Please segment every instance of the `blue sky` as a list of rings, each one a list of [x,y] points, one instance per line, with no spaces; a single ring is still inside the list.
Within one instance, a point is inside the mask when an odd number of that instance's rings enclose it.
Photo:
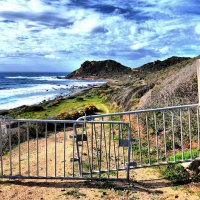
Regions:
[[[113,0],[27,0],[0,0],[0,71],[71,71],[79,67],[81,63],[87,60],[96,60],[113,59],[122,63],[130,67],[136,67],[148,62],[160,59],[164,59],[174,55],[181,56],[195,56],[200,54],[200,17],[199,0]]]

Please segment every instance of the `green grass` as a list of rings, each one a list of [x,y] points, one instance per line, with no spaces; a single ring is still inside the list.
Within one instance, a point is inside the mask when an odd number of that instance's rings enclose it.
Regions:
[[[184,152],[183,160],[186,160],[191,158],[190,150]],[[182,152],[178,152],[180,153],[176,153],[175,157],[176,159],[176,161],[182,160]],[[196,158],[197,156],[197,149],[192,149],[192,158]],[[170,161],[174,161],[174,155],[170,156],[168,160]]]
[[[59,113],[71,111],[82,107],[86,104],[92,104],[98,108],[100,114],[104,113],[108,113],[110,111],[111,107],[107,105],[103,97],[95,95],[93,95],[89,97],[87,95],[81,96],[83,99],[84,100],[80,100],[80,97],[72,99],[69,99],[63,100],[57,105],[56,106],[48,107],[48,104],[44,105],[44,111],[28,112],[15,116],[17,118],[24,118],[45,119],[51,116],[55,116],[59,114]]]

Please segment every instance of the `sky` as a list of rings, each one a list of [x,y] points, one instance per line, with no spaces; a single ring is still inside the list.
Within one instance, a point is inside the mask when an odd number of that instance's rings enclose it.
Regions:
[[[95,0],[0,0],[0,71],[64,71],[69,72],[78,68],[85,60],[99,60],[112,59],[130,67],[137,67],[141,65],[158,59],[162,60],[174,55],[194,57],[200,54],[200,17],[199,0]]]

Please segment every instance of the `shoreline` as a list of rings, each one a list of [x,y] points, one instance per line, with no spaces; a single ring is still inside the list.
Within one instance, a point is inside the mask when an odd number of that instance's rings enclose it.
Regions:
[[[40,107],[43,107],[51,103],[55,103],[59,101],[75,98],[79,96],[87,94],[91,89],[96,88],[103,88],[103,87],[107,82],[104,83],[99,85],[94,85],[87,88],[78,89],[68,94],[62,96],[58,96],[52,99],[42,101],[42,102],[31,105],[23,105],[15,108],[9,109],[0,110],[0,116],[4,117],[12,113],[19,112],[21,113],[26,112],[30,112],[27,110],[36,109],[40,109]],[[83,80],[82,78],[81,80]]]

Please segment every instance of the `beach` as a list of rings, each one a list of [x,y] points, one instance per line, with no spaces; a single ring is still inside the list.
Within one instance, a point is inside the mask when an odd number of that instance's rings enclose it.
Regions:
[[[83,89],[89,88],[95,85],[100,85],[104,82],[100,80],[74,80],[64,79],[64,77],[67,73],[66,72],[54,73],[23,73],[0,73],[0,110],[4,110],[11,109],[26,105],[26,106],[30,106],[41,103],[47,101],[67,96],[75,92],[75,93]]]

